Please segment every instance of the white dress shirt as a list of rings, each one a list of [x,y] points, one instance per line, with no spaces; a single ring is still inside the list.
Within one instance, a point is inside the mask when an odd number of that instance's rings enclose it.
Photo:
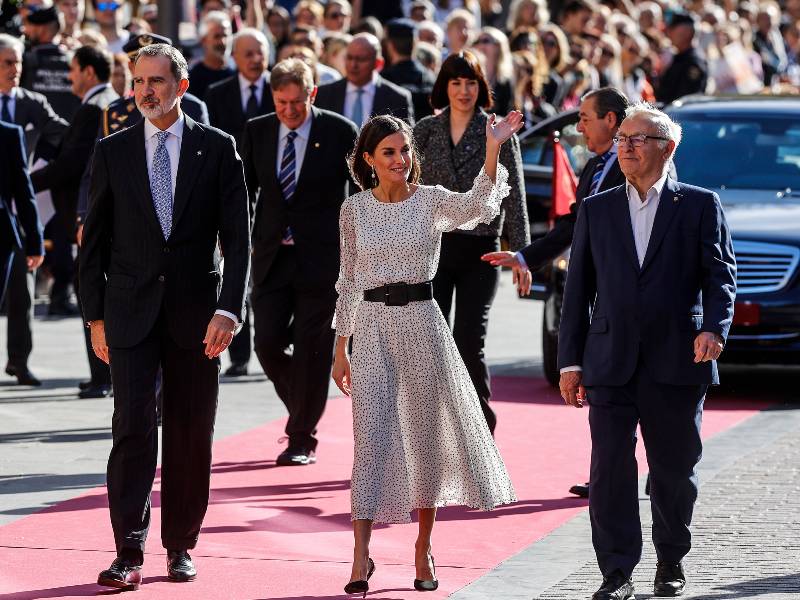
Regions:
[[[175,196],[176,183],[185,118],[182,112],[179,112],[179,118],[166,130],[170,135],[166,138],[165,145],[169,157],[173,200]],[[161,130],[151,123],[150,119],[144,119],[144,125],[145,145],[148,177],[152,179],[152,170],[153,162],[158,143],[157,135]],[[220,314],[229,318],[238,326],[239,321],[237,316],[227,311],[217,309],[214,314]]]
[[[261,106],[262,101],[265,88],[269,80],[268,75],[264,75],[254,82],[252,82],[239,73],[238,76],[241,94],[242,108],[243,112],[246,112],[248,101],[251,95],[250,86],[255,84],[256,88],[255,92],[258,105]]]
[[[376,91],[377,73],[373,72],[371,81],[361,88],[363,92],[361,96],[362,108],[362,123],[356,123],[359,129],[366,123],[373,111],[374,100]],[[357,99],[359,87],[348,81],[346,89],[344,108],[344,116],[349,119],[353,113],[353,108]]]
[[[2,97],[7,96],[9,99],[7,104],[11,119],[12,124],[14,123],[15,115],[16,101],[17,91],[17,87],[13,87],[7,94],[0,93],[0,101],[2,100]],[[0,102],[0,107],[3,105]]]
[[[312,121],[312,113],[309,111],[305,120],[298,128],[294,130],[297,134],[294,140],[295,152],[295,184],[302,168],[310,133]],[[276,160],[276,173],[280,173],[280,168],[284,151],[286,146],[288,134],[291,130],[281,122],[279,129],[278,138],[278,150]]]
[[[640,268],[642,266],[649,242],[660,197],[669,173],[665,170],[664,174],[650,187],[645,196],[644,200],[641,199],[637,190],[629,181],[625,183],[633,235]],[[560,373],[571,371],[581,371],[582,367],[575,365],[561,368]]]
[[[86,92],[82,98],[81,103],[84,104],[88,103],[96,93],[98,93],[104,89],[111,86],[109,83],[101,83],[91,88]]]

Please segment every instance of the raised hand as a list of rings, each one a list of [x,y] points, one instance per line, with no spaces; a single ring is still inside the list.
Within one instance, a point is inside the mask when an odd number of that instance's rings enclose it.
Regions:
[[[520,130],[523,124],[523,116],[521,112],[517,111],[512,111],[503,119],[498,121],[495,114],[491,114],[488,119],[486,128],[487,144],[491,143],[499,146],[510,138],[515,133]]]

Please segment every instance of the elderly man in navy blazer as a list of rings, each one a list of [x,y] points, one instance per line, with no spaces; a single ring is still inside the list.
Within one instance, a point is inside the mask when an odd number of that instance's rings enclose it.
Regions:
[[[561,393],[567,403],[578,408],[588,402],[592,447],[589,500],[593,542],[604,581],[592,600],[625,600],[634,598],[631,574],[641,557],[642,545],[635,452],[637,424],[641,426],[650,470],[653,538],[658,561],[654,584],[655,597],[682,595],[686,582],[681,562],[691,547],[690,523],[698,489],[695,467],[701,456],[700,422],[707,386],[719,383],[716,361],[723,349],[732,320],[736,282],[736,268],[729,231],[717,194],[672,180],[667,167],[681,139],[681,129],[667,115],[644,104],[629,108],[616,136],[619,162],[627,183],[584,200],[577,219],[564,298],[558,354]]]

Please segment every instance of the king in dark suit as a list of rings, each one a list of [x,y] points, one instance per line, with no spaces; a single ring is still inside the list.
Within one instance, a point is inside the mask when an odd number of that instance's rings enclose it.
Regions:
[[[298,59],[286,59],[272,70],[271,85],[277,113],[254,119],[246,125],[242,148],[246,179],[254,207],[253,240],[253,288],[251,299],[255,320],[254,344],[257,356],[289,413],[286,429],[290,444],[277,460],[278,465],[305,465],[315,461],[316,428],[325,406],[333,354],[334,331],[331,327],[337,296],[334,288],[339,268],[339,209],[349,193],[349,176],[346,158],[353,149],[357,135],[354,124],[336,114],[312,107],[316,90],[310,68]]]
[[[315,101],[316,106],[342,115],[353,121],[359,128],[372,116],[389,114],[403,119],[413,126],[414,122],[414,111],[411,93],[383,78],[377,72],[383,65],[380,42],[370,33],[358,33],[353,39],[346,49],[346,78],[335,82],[320,86]]]
[[[717,195],[708,190],[679,183],[668,176],[668,165],[682,133],[667,115],[646,105],[631,107],[618,132],[618,157],[627,183],[584,200],[576,224],[565,291],[558,347],[561,393],[568,404],[579,407],[588,401],[592,449],[589,497],[593,544],[604,580],[593,600],[627,600],[634,597],[631,573],[641,558],[642,544],[635,452],[637,426],[641,426],[650,471],[653,538],[658,560],[654,585],[655,596],[682,595],[686,581],[681,562],[691,547],[690,522],[698,491],[695,467],[701,456],[700,422],[707,386],[719,383],[716,361],[722,350],[732,321],[736,281],[736,267],[729,230]]]
[[[98,584],[132,590],[140,585],[144,546],[150,522],[150,496],[157,460],[155,389],[159,367],[163,374],[163,437],[161,502],[162,542],[168,553],[168,578],[178,581],[192,580],[197,573],[187,551],[196,544],[208,501],[212,438],[218,392],[219,354],[228,346],[241,319],[249,265],[249,213],[242,165],[230,135],[197,123],[180,111],[178,99],[188,88],[186,61],[174,47],[157,43],[140,50],[135,65],[134,87],[137,104],[145,117],[139,124],[99,141],[94,155],[89,210],[84,228],[80,260],[80,288],[85,317],[91,328],[92,347],[100,358],[110,363],[114,386],[113,446],[109,457],[107,485],[117,556],[110,568],[99,575]],[[218,242],[225,259],[224,278],[220,270]]]

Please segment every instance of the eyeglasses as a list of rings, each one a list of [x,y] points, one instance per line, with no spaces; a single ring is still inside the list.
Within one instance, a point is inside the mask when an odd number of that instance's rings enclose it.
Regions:
[[[121,7],[121,4],[117,2],[98,2],[96,5],[96,9],[100,11],[115,11]]]
[[[328,18],[335,19],[337,19],[342,18],[346,16],[344,13],[340,12],[334,12],[328,14]]]
[[[476,40],[475,44],[495,44],[496,42],[493,38],[489,37],[481,37]]]
[[[558,42],[554,39],[550,38],[546,38],[542,40],[543,47],[544,46],[550,48],[554,48],[558,47]]]
[[[612,139],[615,144],[624,146],[629,143],[634,147],[642,147],[648,139],[652,139],[665,141],[669,141],[669,138],[658,136],[654,136],[643,134],[631,135],[633,136],[617,135]]]

